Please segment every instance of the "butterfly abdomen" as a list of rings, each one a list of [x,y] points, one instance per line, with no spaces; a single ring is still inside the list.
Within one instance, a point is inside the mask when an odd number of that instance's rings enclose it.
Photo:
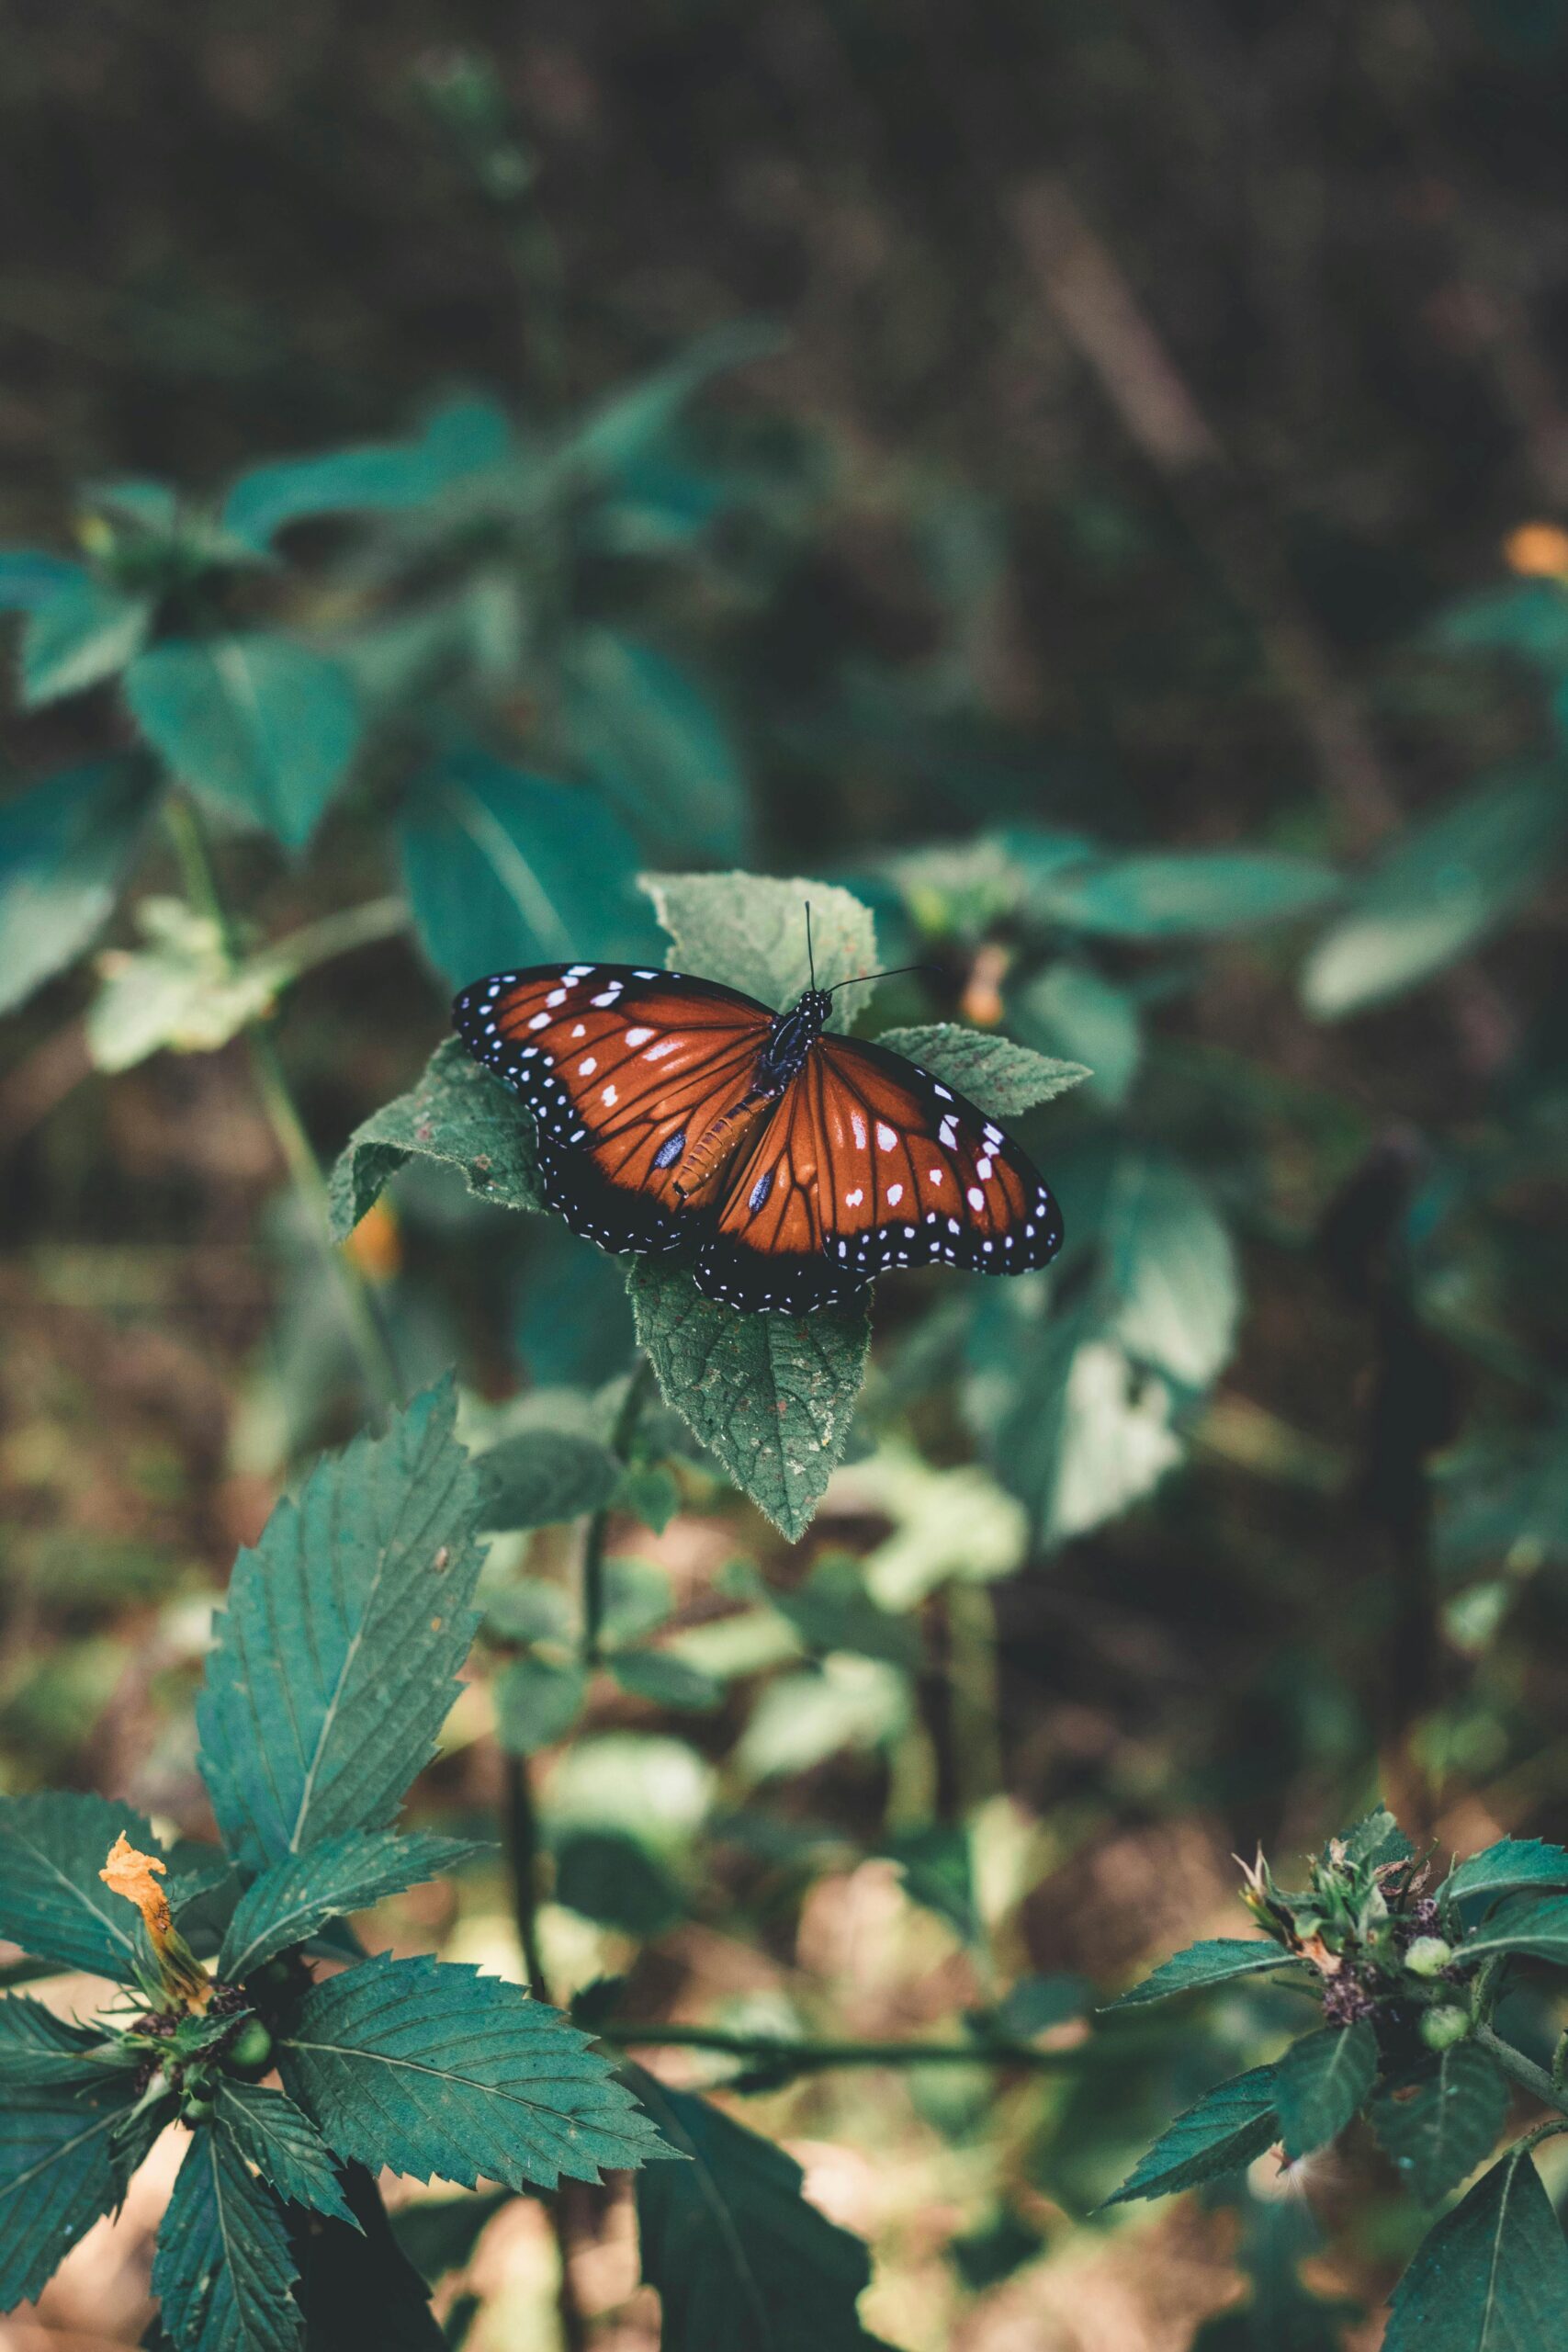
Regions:
[[[672,1184],[683,1202],[710,1183],[727,1164],[743,1135],[761,1118],[776,1099],[776,1091],[752,1090],[712,1122],[682,1158]]]

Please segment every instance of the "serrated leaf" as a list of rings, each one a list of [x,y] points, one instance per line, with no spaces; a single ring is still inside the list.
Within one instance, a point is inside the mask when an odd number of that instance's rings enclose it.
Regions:
[[[465,1966],[383,1955],[313,1987],[278,2050],[280,2070],[289,2093],[315,2117],[333,2148],[363,2163],[472,2187],[481,2174],[518,2189],[530,2183],[553,2188],[561,2176],[597,2182],[601,2169],[634,2167],[669,2152],[605,2061],[559,2014],[512,1985]]]
[[[1072,1089],[1093,1073],[1081,1063],[1056,1059],[1000,1035],[952,1023],[891,1029],[879,1035],[877,1044],[916,1063],[932,1076],[966,1095],[994,1120],[1016,1116]]]
[[[301,2315],[290,2291],[297,2273],[281,2208],[265,2183],[254,2178],[229,2136],[207,2129],[197,2132],[185,2155],[161,2229],[152,2269],[152,2287],[161,2303],[164,2326],[179,2352],[288,2352],[300,2341]]]
[[[1277,2141],[1280,2128],[1275,2105],[1275,2069],[1265,2065],[1223,2082],[1179,2116],[1150,2149],[1106,2204],[1176,2193],[1247,2165]]]
[[[594,625],[576,630],[559,651],[561,697],[569,747],[605,796],[643,838],[715,860],[743,854],[750,829],[746,778],[721,710],[702,684],[654,649],[615,630]]]
[[[280,1861],[256,1880],[242,1897],[230,1924],[217,1964],[220,1980],[234,1984],[291,1945],[308,1941],[326,1921],[367,1907],[383,1897],[446,1873],[485,1849],[473,1842],[421,1833],[403,1837],[394,1831],[352,1831]]]
[[[214,2125],[286,2201],[336,2218],[357,2230],[360,2225],[345,2201],[331,2153],[308,2117],[287,2096],[276,2090],[220,2075],[214,2086]]]
[[[1568,1887],[1568,1849],[1539,1839],[1503,1839],[1455,1866],[1438,1893],[1452,1901],[1466,1897],[1492,1897],[1532,1887]]]
[[[451,1037],[439,1046],[414,1088],[381,1108],[356,1129],[336,1162],[330,1182],[330,1220],[333,1238],[344,1240],[378,1199],[390,1177],[414,1157],[458,1170],[470,1193],[513,1210],[543,1210],[545,1204],[539,1186],[532,1125],[503,1085],[471,1058],[458,1040]]]
[[[1274,2097],[1287,2158],[1294,2159],[1335,2139],[1371,2093],[1378,2069],[1378,2044],[1372,2027],[1364,2019],[1342,2027],[1327,2026],[1295,2041],[1274,2067]]]
[[[782,879],[736,872],[722,875],[659,873],[643,877],[659,922],[671,940],[671,967],[739,989],[777,1011],[792,1006],[810,983],[805,910],[810,904],[812,953],[818,987],[826,989],[876,970],[875,927],[869,909],[840,887],[799,877]],[[845,1030],[868,1002],[865,989],[856,989],[835,1002],[828,1027]]]
[[[0,2104],[0,2312],[36,2297],[51,2274],[93,2224],[116,2203],[121,2189],[111,2155],[111,2133],[135,2098],[128,2076],[96,2089],[64,2089],[27,2094],[9,2090]]]
[[[238,1557],[197,1708],[201,1770],[229,1849],[254,1871],[354,1829],[388,1826],[408,1785],[432,1756],[479,1618],[471,1601],[483,1554],[476,1542],[479,1483],[454,1433],[455,1395],[449,1376],[392,1418],[384,1438],[365,1437],[317,1464],[297,1498],[277,1505],[257,1545]]]
[[[787,2154],[694,2094],[669,2088],[636,2068],[632,2074],[640,2098],[672,2147],[690,2158],[689,2164],[652,2168],[638,2174],[636,2188],[642,2277],[660,2296],[662,2352],[874,2352],[874,2343],[860,2324],[855,2305],[870,2278],[870,2257],[863,2242],[834,2224],[802,2195],[802,2170]]]
[[[278,533],[299,520],[321,514],[402,511],[433,498],[450,484],[502,463],[511,439],[504,414],[491,402],[465,400],[446,404],[430,418],[420,435],[406,440],[353,446],[310,456],[275,460],[246,470],[232,483],[222,511],[222,527],[252,546],[265,550]]]
[[[1405,827],[1357,888],[1349,910],[1315,945],[1302,973],[1302,996],[1308,1011],[1323,1020],[1336,1019],[1388,1000],[1422,982],[1473,946],[1540,886],[1568,826],[1568,797],[1560,774],[1551,770],[1487,780],[1429,819]]]
[[[741,1489],[791,1541],[802,1534],[847,1442],[854,1408],[864,1375],[871,1333],[864,1304],[826,1307],[804,1318],[766,1313],[745,1317],[700,1295],[690,1274],[649,1258],[635,1260],[628,1280],[638,1340],[655,1366],[661,1391]]]
[[[0,2000],[0,2092],[46,2090],[55,2086],[102,2083],[107,2079],[114,2054],[102,2028],[90,2028],[57,2016],[40,2003],[14,1991]]]
[[[155,609],[152,597],[125,591],[88,575],[30,611],[22,633],[20,659],[21,704],[33,709],[87,689],[118,673],[139,653],[151,629]]]
[[[1146,940],[1201,937],[1293,919],[1318,908],[1342,888],[1335,870],[1314,860],[1264,852],[1203,851],[1158,853],[1107,860],[1050,876],[1036,892],[1035,907],[1055,920],[1086,933]]]
[[[1502,2131],[1510,2100],[1506,2078],[1491,2057],[1472,2041],[1464,2041],[1443,2052],[1410,2085],[1384,2091],[1374,2103],[1371,2115],[1377,2136],[1406,2185],[1423,2203],[1437,2204],[1487,2156]]]
[[[511,1755],[528,1756],[564,1738],[580,1718],[586,1692],[586,1675],[581,1666],[574,1662],[556,1662],[538,1656],[515,1659],[497,1678],[494,1688],[497,1741]]]
[[[1428,2234],[1395,2290],[1382,2352],[1541,2352],[1568,2339],[1568,2246],[1528,2150],[1520,2145],[1506,2155]]]
[[[1280,1969],[1291,1964],[1291,1956],[1272,1942],[1251,1939],[1213,1939],[1197,1941],[1159,1965],[1145,1979],[1106,2007],[1111,2011],[1146,2005],[1188,1991]]]
[[[486,1450],[474,1460],[481,1492],[480,1525],[488,1529],[527,1530],[562,1523],[607,1506],[621,1483],[625,1468],[615,1453],[594,1438],[575,1432],[539,1428],[523,1430]]]
[[[160,1849],[148,1821],[128,1806],[89,1794],[49,1792],[0,1800],[0,1931],[33,1957],[117,1979],[132,1978],[137,1955],[135,1908],[103,1884],[98,1875],[117,1838],[122,1834],[142,1852],[156,1854]]]
[[[142,835],[144,824],[160,786],[150,762],[133,759],[111,759],[54,775],[0,804],[0,1012],[11,1010],[87,948],[107,922]]]
[[[353,682],[340,663],[276,635],[252,635],[168,640],[138,656],[127,672],[125,692],[130,710],[146,739],[179,779],[233,815],[270,830],[289,848],[302,847],[343,779],[358,746],[362,722]]]
[[[1338,1839],[1331,1840],[1323,1859],[1332,1861],[1336,1847],[1342,1849],[1344,1860],[1353,1866],[1377,1868],[1393,1862],[1411,1860],[1415,1852],[1411,1842],[1387,1807],[1380,1804]]]
[[[1568,1965],[1568,1893],[1542,1900],[1525,1898],[1507,1904],[1468,1935],[1455,1951],[1456,1965],[1467,1966],[1493,1953],[1516,1953]]]

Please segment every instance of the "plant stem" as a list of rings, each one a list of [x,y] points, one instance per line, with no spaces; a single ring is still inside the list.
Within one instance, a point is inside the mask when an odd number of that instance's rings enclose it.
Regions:
[[[394,1408],[401,1400],[402,1385],[390,1346],[364,1278],[349,1257],[331,1240],[328,1186],[295,1102],[270,1030],[262,1019],[251,1019],[244,1031],[257,1091],[315,1241],[338,1284],[349,1332],[367,1393],[383,1409]],[[166,819],[190,901],[214,924],[225,959],[232,966],[237,959],[234,935],[197,812],[184,797],[175,793],[165,803]],[[354,910],[359,922],[347,932],[348,917],[333,921],[333,933],[343,945],[386,934],[387,922],[384,901],[371,909]],[[367,931],[366,916],[377,918]]]
[[[1541,2104],[1568,2117],[1568,2089],[1553,2082],[1551,2076],[1483,2022],[1475,2027],[1473,2040],[1492,2056],[1499,2066]]]
[[[660,2022],[613,2020],[594,2025],[595,2038],[616,2047],[683,2047],[709,2051],[766,2064],[779,2063],[802,2073],[860,2065],[907,2067],[949,2064],[1013,2066],[1039,2072],[1059,2072],[1146,2060],[1150,2044],[1121,2035],[1056,2049],[977,2040],[960,2042],[857,2041],[796,2041],[774,2035],[749,2035],[700,2026]]]
[[[599,1662],[604,1606],[604,1558],[613,1505],[606,1505],[592,1514],[585,1529],[581,1557],[582,1662],[590,1669]],[[624,1463],[628,1458],[643,1409],[653,1386],[653,1368],[649,1358],[640,1354],[635,1363],[609,1439],[610,1450]]]
[[[537,1817],[525,1758],[508,1754],[504,1758],[504,1815],[506,1849],[513,1886],[513,1913],[528,1984],[535,1997],[547,2002],[549,1996],[541,1953],[537,1928],[539,1838]]]

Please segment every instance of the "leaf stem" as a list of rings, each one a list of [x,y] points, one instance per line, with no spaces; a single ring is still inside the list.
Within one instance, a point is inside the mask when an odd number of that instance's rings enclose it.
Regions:
[[[1472,2038],[1517,2084],[1529,2092],[1541,2105],[1556,2109],[1561,2114],[1568,2117],[1568,2089],[1553,2081],[1552,2076],[1496,2033],[1488,2024],[1477,2023]]]
[[[582,1664],[591,1669],[600,1661],[604,1605],[604,1563],[609,1527],[614,1506],[613,1500],[592,1514],[584,1532],[581,1563]],[[654,1376],[650,1359],[640,1353],[635,1363],[609,1440],[610,1449],[623,1464],[628,1459],[645,1405],[651,1392]]]
[[[983,2040],[955,2042],[901,2041],[806,2041],[773,2035],[747,2035],[714,2028],[654,2021],[610,2020],[593,2025],[594,2038],[616,2047],[682,2047],[708,2051],[803,2073],[861,2065],[904,2067],[947,2064],[1011,2066],[1040,2072],[1065,2072],[1147,2060],[1150,2042],[1119,2034],[1112,2039],[1097,2037],[1062,2049]]]

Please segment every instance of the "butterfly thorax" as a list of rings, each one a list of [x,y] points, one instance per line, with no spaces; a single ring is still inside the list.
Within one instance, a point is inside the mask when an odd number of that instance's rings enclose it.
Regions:
[[[709,1183],[728,1162],[746,1132],[755,1125],[797,1075],[826,1023],[832,1002],[827,990],[808,989],[792,1010],[774,1018],[746,1090],[713,1121],[682,1155],[673,1189],[684,1202]]]

